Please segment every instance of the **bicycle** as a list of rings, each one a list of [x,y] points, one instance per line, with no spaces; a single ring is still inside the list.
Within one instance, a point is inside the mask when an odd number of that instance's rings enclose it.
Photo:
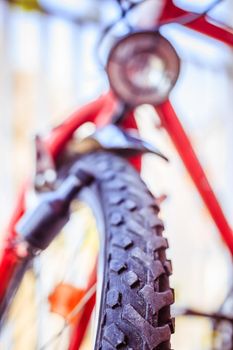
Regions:
[[[37,171],[34,183],[35,190],[41,194],[41,200],[32,213],[24,210],[25,189],[20,197],[18,205],[9,227],[9,235],[2,254],[0,269],[2,280],[0,292],[2,322],[4,322],[7,309],[22,278],[32,259],[49,245],[69,218],[70,202],[80,194],[90,206],[95,206],[93,210],[105,225],[107,246],[101,248],[100,256],[104,257],[104,266],[102,296],[102,302],[98,301],[99,317],[95,349],[109,349],[113,348],[140,349],[170,349],[170,336],[174,329],[174,325],[170,315],[170,307],[174,299],[173,292],[169,286],[169,276],[171,272],[171,263],[166,258],[167,241],[162,236],[163,224],[158,216],[159,204],[147,190],[135,169],[140,170],[140,153],[150,151],[165,159],[159,151],[128,132],[129,128],[137,129],[133,111],[136,104],[149,103],[155,106],[163,125],[171,137],[194,181],[222,236],[232,253],[233,249],[232,232],[184,131],[170,103],[167,98],[179,75],[179,58],[170,43],[158,33],[159,25],[178,22],[219,39],[229,45],[233,45],[233,36],[228,28],[219,28],[207,22],[205,18],[209,10],[200,15],[187,12],[178,8],[173,3],[166,1],[155,31],[132,33],[119,40],[110,53],[107,66],[112,92],[83,107],[62,124],[53,130],[47,140],[36,139],[37,151]],[[95,302],[96,275],[93,271],[86,289],[78,303],[68,315],[68,321],[84,307],[83,311],[77,323],[69,346],[70,350],[79,348]],[[79,126],[88,121],[94,121],[99,128],[93,136],[72,145],[71,152],[64,152],[68,143]],[[148,76],[148,64],[153,65],[153,59],[158,72],[151,81]],[[136,156],[131,162],[134,168],[121,156]],[[144,74],[146,85],[140,86],[142,74]],[[116,96],[125,103],[119,105]],[[162,82],[161,91],[157,86]],[[130,56],[135,60],[128,60]]]

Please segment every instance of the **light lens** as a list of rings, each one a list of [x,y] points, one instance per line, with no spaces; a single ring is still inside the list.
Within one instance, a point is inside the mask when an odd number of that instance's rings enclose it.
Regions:
[[[132,34],[122,39],[115,45],[110,53],[107,66],[107,70],[110,82],[112,88],[119,97],[129,105],[137,105],[145,103],[158,104],[164,101],[168,96],[178,77],[180,62],[178,57],[174,49],[168,41],[159,34],[152,32],[141,32]]]

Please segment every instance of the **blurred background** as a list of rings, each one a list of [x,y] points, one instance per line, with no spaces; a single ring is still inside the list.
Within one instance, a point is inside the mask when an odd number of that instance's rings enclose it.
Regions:
[[[0,0],[0,170],[0,213],[1,237],[4,232],[22,182],[33,169],[34,160],[33,137],[36,132],[45,133],[50,128],[61,122],[73,109],[97,97],[108,89],[108,81],[103,67],[99,64],[96,47],[102,28],[119,17],[119,9],[115,0],[41,0],[44,6],[57,11],[57,16],[43,14],[38,9],[38,2],[14,1],[9,2]],[[158,146],[171,161],[167,164],[155,157],[148,155],[144,157],[142,174],[144,179],[153,193],[158,196],[166,194],[167,198],[162,204],[162,215],[170,245],[169,256],[173,262],[172,286],[176,294],[176,308],[188,307],[205,312],[214,312],[218,310],[232,285],[232,263],[229,253],[219,237],[218,233],[165,131],[159,128],[159,120],[150,106],[141,106],[137,112],[137,120],[143,137]],[[171,100],[190,138],[207,173],[229,221],[233,224],[232,214],[233,206],[233,136],[233,54],[231,50],[219,42],[184,28],[177,24],[168,24],[161,29],[162,34],[169,39],[176,49],[182,61],[180,77],[171,95]],[[182,350],[213,350],[211,343],[211,323],[205,318],[177,317],[177,331],[172,340],[172,348]],[[224,0],[209,15],[233,27],[233,0]],[[206,0],[178,0],[174,2],[183,8],[201,12],[212,2]],[[148,8],[153,9],[153,15],[159,11],[162,0],[149,0],[133,14],[144,26],[143,13],[148,13]],[[79,22],[68,21],[61,13],[68,17],[78,14]],[[13,349],[25,349],[23,344]],[[80,227],[81,217],[74,228]],[[9,349],[0,343],[0,349]],[[233,314],[229,307],[226,311]],[[59,248],[63,244],[60,239]],[[88,345],[83,349],[90,349]]]

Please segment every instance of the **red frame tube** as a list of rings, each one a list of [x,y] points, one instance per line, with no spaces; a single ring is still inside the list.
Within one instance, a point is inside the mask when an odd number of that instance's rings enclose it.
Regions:
[[[77,350],[81,346],[83,338],[86,332],[90,319],[93,310],[95,305],[96,299],[96,293],[94,293],[88,301],[85,306],[80,318],[74,328],[72,333],[71,340],[69,347],[69,350]],[[95,285],[97,281],[97,261],[90,276],[86,290],[87,291]]]
[[[166,102],[159,106],[155,107],[156,110],[161,120],[162,125],[166,130],[171,138],[182,160],[203,200],[222,237],[233,256],[233,234],[229,224],[224,214],[211,186],[192,146],[190,141],[181,124],[169,100]]]
[[[87,122],[93,122],[98,126],[102,126],[104,120],[106,124],[116,107],[117,102],[113,94],[110,92],[106,94],[98,98],[98,99],[83,106],[70,115],[62,124],[57,127],[53,129],[46,141],[47,146],[51,155],[55,158],[63,148],[65,144],[69,141],[75,131],[83,124]]]
[[[233,29],[219,24],[209,18],[208,15],[204,15],[193,20],[183,25],[188,28],[192,29],[200,33],[208,36],[214,39],[216,39],[232,47],[233,45]],[[157,23],[162,24],[171,21],[179,23],[179,18],[187,15],[191,15],[191,13],[182,9],[178,7],[170,0],[164,0],[163,7],[159,18]]]

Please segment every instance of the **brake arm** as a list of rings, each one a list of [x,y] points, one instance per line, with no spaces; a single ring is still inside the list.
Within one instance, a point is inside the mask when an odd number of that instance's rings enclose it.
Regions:
[[[83,187],[88,185],[93,181],[94,177],[90,172],[79,167],[78,169],[71,170],[68,176],[56,190],[42,194],[39,202],[33,210],[26,213],[16,225],[16,230],[20,237],[21,237],[33,247],[39,251],[47,248],[52,241],[59,233],[69,219],[69,210],[71,202],[77,194]]]

